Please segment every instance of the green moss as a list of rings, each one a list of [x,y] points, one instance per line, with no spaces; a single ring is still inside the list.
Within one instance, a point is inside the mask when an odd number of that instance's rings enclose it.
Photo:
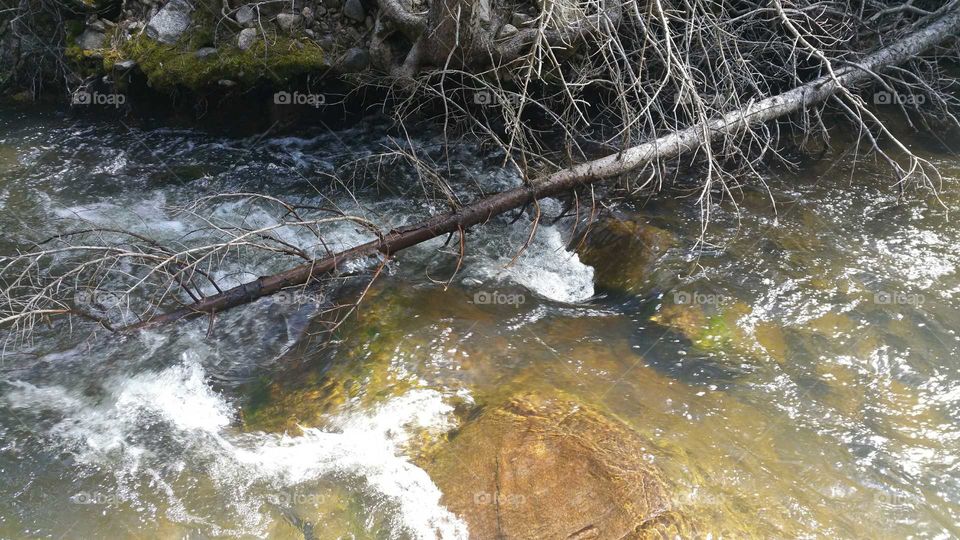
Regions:
[[[244,429],[298,434],[301,426],[322,426],[325,416],[340,409],[350,401],[369,405],[402,394],[417,384],[416,377],[396,372],[391,363],[398,351],[412,351],[425,343],[407,336],[398,325],[404,318],[404,298],[394,291],[370,290],[360,317],[344,322],[334,341],[340,344],[332,358],[330,352],[308,343],[289,353],[282,363],[297,366],[271,380],[260,380],[249,385],[247,402],[242,409]],[[326,325],[318,320],[318,329]]]
[[[310,41],[280,37],[267,43],[261,39],[245,52],[234,46],[220,47],[218,54],[203,58],[197,58],[192,42],[209,44],[213,37],[199,32],[186,39],[187,44],[167,45],[161,44],[145,36],[139,36],[126,43],[121,49],[121,56],[135,60],[153,88],[162,91],[169,91],[181,87],[195,91],[214,86],[222,79],[232,80],[244,86],[252,86],[262,81],[283,82],[294,77],[329,68],[324,50]]]

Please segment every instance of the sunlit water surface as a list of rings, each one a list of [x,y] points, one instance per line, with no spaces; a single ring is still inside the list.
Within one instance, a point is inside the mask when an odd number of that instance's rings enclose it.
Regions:
[[[285,306],[269,298],[220,316],[212,334],[203,320],[123,336],[95,335],[84,321],[37,329],[33,341],[8,350],[0,369],[0,537],[180,537],[185,536],[415,538],[466,537],[466,524],[440,504],[441,492],[416,462],[418,442],[454,429],[462,419],[454,409],[519,391],[559,389],[617,414],[649,441],[650,457],[663,473],[675,504],[705,536],[907,537],[946,538],[960,536],[960,334],[960,229],[946,217],[960,215],[960,160],[922,147],[948,180],[939,202],[928,197],[901,200],[880,167],[868,165],[851,172],[849,158],[812,161],[795,173],[769,173],[771,193],[748,191],[715,209],[705,244],[697,245],[700,212],[692,198],[620,203],[620,215],[639,215],[679,238],[646,281],[630,292],[596,287],[594,270],[568,249],[570,222],[543,219],[527,250],[509,264],[529,236],[531,218],[496,220],[467,236],[466,259],[448,288],[444,285],[455,267],[456,242],[433,241],[402,254],[382,275],[339,346],[320,348],[311,338],[315,305]],[[4,253],[84,223],[130,228],[160,240],[177,240],[198,225],[173,210],[217,191],[259,191],[321,206],[332,202],[391,228],[442,209],[415,196],[359,189],[360,208],[325,177],[354,158],[389,148],[391,141],[375,121],[334,133],[230,139],[190,129],[148,129],[127,123],[78,119],[52,112],[28,114],[6,111],[0,138],[0,249]],[[370,387],[322,414],[322,426],[284,435],[242,428],[241,411],[260,381],[298,377],[289,370],[351,372],[346,360],[363,359]],[[497,160],[466,149],[451,176],[472,190],[496,191],[519,183]],[[665,323],[659,314],[685,297],[702,298],[703,321],[692,334]],[[259,257],[216,274],[227,285],[288,267],[290,259]],[[243,212],[248,225],[277,223],[269,209],[223,203],[218,213]],[[355,226],[337,225],[326,231],[334,249],[370,238]],[[523,296],[517,305],[486,305],[473,300],[482,291]],[[323,251],[305,231],[283,230],[284,239],[317,255]],[[377,331],[363,332],[364,313],[378,321]],[[395,186],[417,186],[416,178],[397,175]],[[556,200],[542,205],[547,216],[560,212]]]

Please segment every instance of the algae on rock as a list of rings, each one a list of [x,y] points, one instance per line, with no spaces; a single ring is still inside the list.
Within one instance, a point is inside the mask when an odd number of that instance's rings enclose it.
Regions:
[[[671,516],[668,489],[656,470],[645,458],[646,448],[642,439],[626,425],[581,403],[561,395],[524,394],[508,399],[505,403],[482,410],[477,418],[469,421],[424,466],[444,494],[441,502],[467,521],[471,535],[476,538],[619,538],[649,535]]]
[[[671,247],[676,244],[676,239],[672,233],[637,219],[627,219],[607,218],[592,226],[586,240],[578,250],[582,262],[595,268],[596,284],[604,288],[632,292],[638,292],[649,279],[653,263]]]

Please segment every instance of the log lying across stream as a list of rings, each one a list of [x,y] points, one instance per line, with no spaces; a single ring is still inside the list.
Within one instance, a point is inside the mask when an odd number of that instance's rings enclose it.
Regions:
[[[132,329],[154,326],[200,315],[221,312],[291,287],[303,285],[315,278],[337,269],[348,261],[377,254],[388,257],[406,248],[443,235],[460,232],[510,210],[523,207],[539,199],[556,196],[576,188],[609,179],[634,170],[657,160],[668,159],[696,150],[719,136],[734,136],[755,125],[797,112],[826,100],[844,88],[876,78],[875,72],[900,64],[947,40],[960,36],[960,7],[953,7],[927,26],[864,58],[857,64],[838,69],[833,74],[816,79],[778,95],[757,101],[705,123],[701,123],[605,157],[564,169],[524,186],[501,192],[474,202],[454,212],[438,215],[416,224],[392,231],[381,238],[326,257],[236,287],[128,327]]]

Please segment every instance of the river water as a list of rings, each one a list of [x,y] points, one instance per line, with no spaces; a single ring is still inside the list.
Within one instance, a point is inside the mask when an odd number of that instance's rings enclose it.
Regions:
[[[694,521],[701,535],[744,537],[950,538],[960,535],[960,230],[950,218],[960,211],[960,160],[920,136],[909,141],[945,174],[940,199],[910,194],[900,201],[884,168],[868,162],[855,169],[842,150],[763,177],[771,191],[747,190],[713,208],[711,225],[701,241],[699,206],[679,187],[651,200],[620,200],[614,212],[668,230],[676,239],[645,278],[614,289],[597,283],[598,271],[569,249],[571,221],[547,219],[561,210],[558,201],[544,201],[542,220],[527,249],[510,264],[530,233],[531,216],[496,220],[468,234],[464,263],[448,287],[457,248],[438,239],[404,252],[385,270],[333,345],[316,343],[319,304],[265,299],[219,316],[214,333],[203,320],[114,337],[80,320],[37,327],[28,342],[8,341],[0,371],[0,537],[98,537],[459,538],[468,536],[466,523],[441,505],[441,492],[416,459],[423,446],[462,422],[462,409],[517,391],[558,389],[620,416],[649,441],[649,459],[662,471],[676,509]],[[385,170],[387,190],[357,185],[352,197],[325,176],[392,144],[374,120],[347,129],[232,138],[181,127],[149,128],[138,123],[78,118],[60,111],[0,111],[0,256],[56,233],[93,225],[132,229],[162,242],[180,242],[200,224],[175,209],[215,192],[263,192],[308,204],[334,204],[390,228],[442,209],[416,196],[418,179],[407,171]],[[491,192],[518,184],[497,158],[465,148],[448,174],[463,189]],[[297,408],[331,387],[345,394],[322,399],[311,424],[291,427],[256,407],[268,387]],[[291,266],[291,258],[250,255],[227,260],[214,277],[228,286]],[[213,212],[260,227],[278,223],[277,213],[266,204],[223,201]],[[370,237],[354,225],[336,224],[324,232],[332,248],[350,246]],[[313,254],[323,253],[309,232],[284,227],[283,239]],[[415,143],[427,149],[438,142],[424,135]]]

